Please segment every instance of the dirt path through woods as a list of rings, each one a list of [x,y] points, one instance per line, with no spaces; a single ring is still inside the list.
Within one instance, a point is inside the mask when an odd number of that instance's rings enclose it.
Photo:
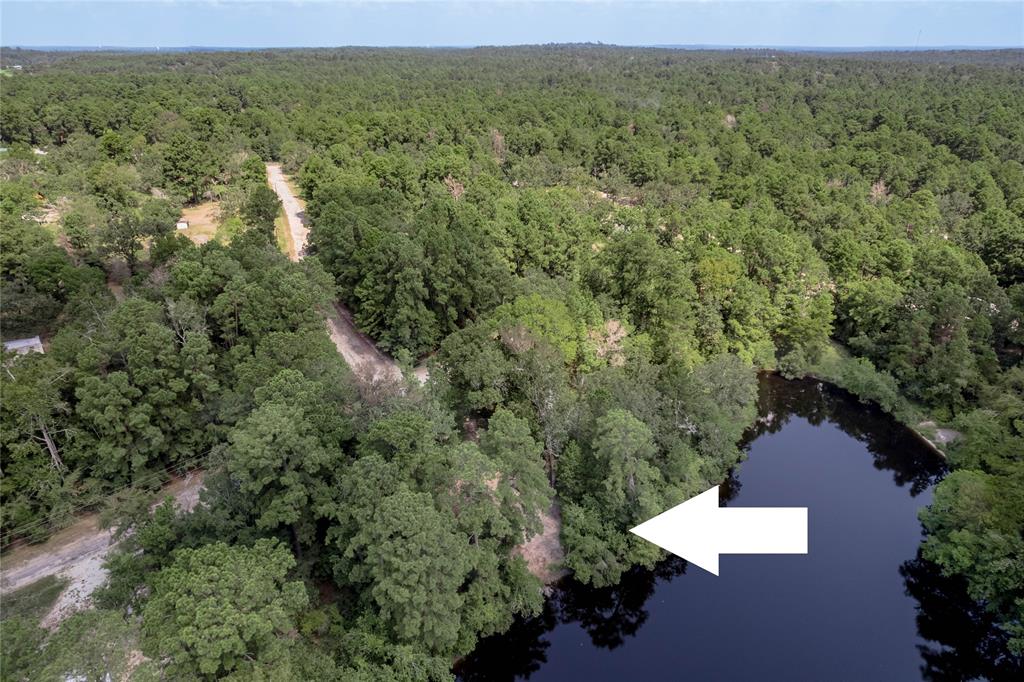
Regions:
[[[392,380],[401,380],[402,374],[397,364],[389,357],[379,350],[371,339],[356,328],[350,311],[339,303],[334,303],[334,309],[327,312],[328,331],[339,352],[360,381],[370,383]],[[278,163],[267,164],[268,183],[282,201],[294,248],[294,260],[299,260],[304,256],[309,231],[306,225],[305,208],[304,202],[295,194]]]
[[[70,581],[42,623],[45,627],[54,628],[66,617],[90,604],[92,592],[106,580],[106,572],[101,565],[114,545],[112,541],[113,530],[101,528],[98,512],[80,516],[71,526],[57,532],[45,542],[37,545],[19,545],[5,550],[0,557],[0,595],[6,595],[50,575],[66,577]],[[203,472],[193,472],[168,484],[154,504],[160,504],[167,495],[172,496],[179,511],[188,511],[196,507],[203,484]]]

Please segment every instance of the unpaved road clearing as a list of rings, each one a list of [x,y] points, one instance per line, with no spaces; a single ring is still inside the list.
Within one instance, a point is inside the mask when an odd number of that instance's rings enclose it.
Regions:
[[[72,525],[56,533],[44,543],[37,545],[22,545],[3,551],[0,563],[0,595],[8,594],[52,574],[68,578],[69,582],[42,623],[46,627],[56,627],[64,618],[89,605],[92,592],[106,580],[106,572],[101,566],[112,546],[113,530],[100,528],[99,514],[93,513],[81,517]],[[156,504],[160,504],[167,495],[173,496],[177,509],[187,512],[196,506],[203,483],[203,472],[193,472],[180,479],[176,479],[164,488]]]
[[[295,260],[300,260],[304,255],[309,230],[306,225],[305,208],[304,203],[295,195],[282,171],[280,164],[274,163],[267,163],[267,170],[268,183],[281,201],[284,210],[294,249],[294,255],[288,254]]]
[[[329,333],[338,351],[359,379],[364,382],[374,383],[402,379],[402,372],[395,362],[376,347],[372,340],[356,328],[351,313],[342,304],[335,302],[332,310],[326,311]],[[268,182],[281,201],[289,228],[295,255],[289,254],[295,260],[303,259],[309,232],[306,223],[304,202],[295,195],[281,169],[280,164],[270,163],[267,167]]]
[[[350,312],[341,303],[335,303],[332,310],[326,311],[329,333],[338,351],[360,381],[366,384],[402,380],[402,372],[396,363],[378,349],[371,339],[357,329]],[[560,543],[561,518],[558,507],[554,505],[550,511],[542,516],[543,531],[515,549],[524,558],[531,572],[546,584],[554,583],[568,572],[560,565],[564,558],[564,551]],[[296,261],[303,257],[308,236],[305,218],[305,207],[301,199],[297,198],[282,172],[279,164],[267,164],[268,181],[281,200],[291,233],[294,255],[289,255]],[[429,371],[424,363],[414,368],[413,375],[424,385],[429,378]]]
[[[328,331],[339,353],[361,381],[373,383],[391,380],[402,380],[402,374],[396,363],[380,351],[374,344],[371,339],[357,329],[348,310],[339,303],[335,303],[332,309],[327,311]]]

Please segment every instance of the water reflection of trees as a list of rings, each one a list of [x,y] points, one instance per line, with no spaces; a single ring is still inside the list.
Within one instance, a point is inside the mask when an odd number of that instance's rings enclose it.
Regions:
[[[613,650],[638,632],[649,616],[645,606],[660,580],[669,580],[685,572],[687,562],[673,557],[652,570],[634,569],[626,573],[618,586],[594,588],[568,580],[554,592],[539,617],[517,621],[507,634],[486,639],[455,669],[463,681],[527,679],[546,662],[550,643],[545,636],[559,624],[577,623],[587,632],[594,646]],[[761,434],[778,432],[794,415],[817,425],[828,421],[867,446],[877,469],[892,471],[897,486],[910,486],[910,493],[916,496],[936,483],[945,471],[943,462],[904,427],[879,410],[862,404],[845,392],[816,381],[789,381],[765,375],[760,383],[759,412],[763,417],[746,435],[746,446]],[[918,557],[900,567],[907,593],[919,603],[917,622],[920,635],[930,643],[919,646],[923,660],[922,675],[927,680],[989,679],[995,682],[1024,679],[1023,661],[1006,657],[1006,637],[983,610],[968,597],[963,582],[941,576],[936,566]],[[722,504],[734,499],[742,486],[734,472],[721,486]]]
[[[1007,634],[998,627],[991,614],[968,596],[963,577],[944,577],[936,565],[923,559],[919,552],[915,559],[904,563],[899,572],[904,577],[906,593],[918,602],[917,628],[920,636],[929,642],[918,646],[923,660],[922,677],[927,680],[941,681],[986,679],[995,682],[1024,679],[1024,659],[1007,654]]]
[[[455,665],[455,672],[463,682],[484,682],[527,679],[547,661],[547,650],[551,644],[545,637],[558,623],[554,601],[549,598],[541,615],[527,619],[518,619],[505,634],[482,639],[473,652]]]
[[[560,624],[576,623],[586,631],[595,647],[615,649],[637,633],[649,616],[645,606],[660,580],[670,580],[686,572],[687,562],[673,558],[658,565],[653,571],[637,569],[627,572],[617,586],[595,589],[569,580],[556,590],[540,616],[516,622],[507,634],[483,640],[474,652],[455,667],[460,679],[467,682],[527,679],[547,661],[548,633]],[[907,594],[918,602],[917,628],[920,636],[928,643],[917,645],[922,658],[921,678],[932,681],[987,680],[998,682],[1024,680],[1024,659],[1007,656],[1007,634],[999,629],[990,614],[968,597],[963,579],[942,577],[936,565],[923,559],[918,557],[900,567]]]
[[[763,375],[759,383],[758,412],[762,416],[746,435],[745,444],[749,444],[760,435],[777,432],[795,416],[806,420],[816,426],[826,422],[833,424],[851,437],[865,444],[873,458],[875,468],[892,472],[895,483],[900,487],[910,486],[910,495],[916,496],[934,485],[946,471],[943,461],[911,431],[875,406],[862,404],[854,397],[842,389],[814,380],[788,381],[773,375]]]
[[[687,562],[673,557],[659,564],[654,570],[634,569],[626,573],[617,585],[601,589],[575,583],[560,592],[556,604],[559,621],[565,623],[573,622],[578,624],[588,633],[594,646],[611,650],[623,644],[626,638],[634,635],[647,620],[648,613],[644,606],[652,594],[659,579],[668,580],[685,572]]]
[[[517,621],[506,634],[483,640],[474,651],[456,666],[456,672],[464,682],[528,679],[546,660],[550,643],[544,636],[559,624],[576,623],[588,634],[594,646],[610,650],[621,646],[627,638],[635,635],[649,616],[645,606],[660,581],[672,579],[686,572],[687,561],[672,557],[660,563],[652,570],[635,568],[625,573],[617,585],[598,589],[567,579],[547,600],[543,613],[537,617]]]

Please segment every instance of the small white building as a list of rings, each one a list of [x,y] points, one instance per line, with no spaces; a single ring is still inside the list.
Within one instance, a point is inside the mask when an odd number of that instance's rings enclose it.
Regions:
[[[36,336],[28,338],[3,341],[4,349],[8,351],[12,351],[20,355],[27,354],[33,352],[44,353],[44,349],[41,340],[39,336]]]
[[[176,224],[176,228],[179,230],[185,230],[189,228],[189,222],[185,220],[179,220]]]

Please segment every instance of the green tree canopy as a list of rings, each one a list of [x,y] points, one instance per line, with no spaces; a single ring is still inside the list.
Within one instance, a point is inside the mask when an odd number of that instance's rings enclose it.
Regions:
[[[270,540],[260,540],[251,547],[234,546],[218,543],[180,551],[171,565],[163,570],[154,583],[153,594],[144,611],[144,649],[151,656],[169,658],[174,669],[183,675],[211,678],[242,670],[254,662],[281,657],[290,644],[285,634],[294,627],[294,615],[308,603],[302,583],[286,579],[296,562],[287,549]]]

